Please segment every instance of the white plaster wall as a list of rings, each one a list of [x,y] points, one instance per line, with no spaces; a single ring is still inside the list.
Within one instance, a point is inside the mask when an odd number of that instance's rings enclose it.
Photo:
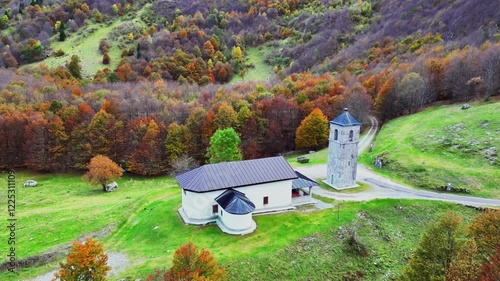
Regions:
[[[262,209],[269,209],[282,207],[286,207],[291,205],[291,198],[292,180],[287,180],[285,181],[275,182],[237,188],[235,189],[245,194],[254,204],[256,208],[256,212]],[[263,204],[263,197],[268,196],[268,204],[266,205]]]
[[[219,212],[219,218],[223,223],[225,226],[233,230],[244,230],[249,229],[252,225],[252,213],[247,214],[243,215],[239,215],[231,214],[222,210],[223,214],[224,215],[220,216],[220,210]],[[219,209],[221,210],[222,209],[219,205]]]
[[[253,202],[256,207],[256,211],[263,209],[269,209],[290,206],[291,204],[291,194],[292,180],[287,180],[285,181],[275,182],[249,186],[234,188],[243,193]],[[187,216],[192,219],[207,219],[213,217],[212,208],[213,205],[217,204],[214,199],[226,190],[221,190],[203,193],[197,193],[185,190],[182,190],[182,208]],[[265,205],[263,203],[263,197],[268,196],[268,200],[269,204]],[[219,210],[221,209],[219,205]]]
[[[185,190],[182,190],[182,207],[185,213],[189,218],[194,219],[207,219],[212,217],[217,214],[212,214],[212,206],[217,204],[214,199],[226,190],[221,190],[203,193],[197,193]]]

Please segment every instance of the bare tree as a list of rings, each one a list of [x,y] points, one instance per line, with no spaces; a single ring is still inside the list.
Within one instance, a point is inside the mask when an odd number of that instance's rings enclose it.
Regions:
[[[397,95],[402,112],[408,111],[406,112],[412,113],[421,108],[428,102],[432,99],[432,95],[429,90],[428,83],[418,73],[414,72],[410,72],[404,76],[400,83],[398,83],[397,88]]]
[[[498,95],[500,94],[500,46],[494,45],[486,50],[482,55],[481,60],[481,74],[484,90],[483,97],[487,98],[491,96]]]
[[[345,100],[346,102],[346,106],[353,115],[357,117],[358,120],[362,122],[367,119],[367,116],[371,113],[373,101],[370,95],[366,93],[365,88],[359,84],[356,84],[348,93]]]
[[[464,101],[472,98],[474,93],[474,85],[468,82],[473,78],[479,76],[478,64],[477,64],[479,57],[477,48],[470,48],[461,54],[453,56],[449,63],[447,71],[445,71],[444,86],[447,91],[451,94],[452,99]]]

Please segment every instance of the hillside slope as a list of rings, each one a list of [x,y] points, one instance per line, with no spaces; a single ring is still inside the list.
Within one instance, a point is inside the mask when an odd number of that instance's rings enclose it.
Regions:
[[[117,192],[105,193],[82,181],[81,174],[57,175],[53,174],[17,171],[16,182],[21,183],[28,179],[36,179],[39,185],[35,188],[17,188],[17,214],[19,230],[16,235],[17,260],[25,260],[32,256],[30,267],[20,266],[17,273],[0,272],[1,280],[27,280],[58,268],[58,260],[62,259],[68,250],[71,241],[86,236],[93,236],[102,241],[107,251],[121,253],[128,256],[131,265],[118,276],[111,276],[110,280],[130,280],[143,279],[157,269],[170,268],[174,251],[183,244],[191,240],[198,246],[209,250],[220,264],[228,269],[231,280],[325,280],[325,275],[332,281],[361,272],[364,278],[347,280],[384,280],[385,276],[396,276],[407,260],[429,222],[438,219],[448,210],[458,212],[467,221],[477,214],[476,210],[458,205],[441,202],[398,200],[377,200],[363,203],[351,202],[341,203],[340,208],[319,210],[309,207],[303,207],[291,212],[258,216],[254,217],[258,227],[254,233],[243,236],[225,235],[216,225],[196,226],[184,224],[177,211],[181,203],[181,191],[172,177],[138,177],[127,175],[119,180],[120,188]],[[367,256],[361,256],[348,246],[349,233],[357,229],[358,240],[367,248]],[[0,232],[0,239],[6,241],[10,233]],[[8,261],[5,256],[0,263]]]
[[[434,106],[414,115],[402,117],[391,121],[383,126],[377,137],[373,151],[367,152],[361,156],[361,161],[368,165],[373,166],[373,162],[378,155],[383,162],[383,169],[375,170],[392,177],[412,184],[417,187],[433,189],[450,183],[457,188],[467,188],[473,195],[496,198],[500,198],[500,170],[498,158],[498,150],[500,146],[500,118],[498,114],[500,107],[500,102],[473,103],[471,109],[461,110],[461,104]]]

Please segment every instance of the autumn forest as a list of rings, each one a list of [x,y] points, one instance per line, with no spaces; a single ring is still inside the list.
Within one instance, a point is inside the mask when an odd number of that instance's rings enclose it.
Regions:
[[[179,172],[206,162],[210,138],[219,129],[234,128],[241,140],[240,148],[244,159],[276,155],[300,149],[308,150],[322,148],[326,143],[310,145],[296,137],[297,129],[305,118],[318,108],[330,121],[346,107],[363,122],[370,115],[375,115],[384,122],[396,117],[417,112],[431,103],[490,99],[500,94],[500,51],[499,10],[491,8],[495,1],[437,0],[398,1],[310,0],[193,1],[83,0],[2,1],[0,29],[0,168],[27,167],[34,170],[59,172],[85,168],[93,156],[104,154],[130,172],[141,175],[157,175]],[[61,56],[70,50],[52,49],[53,42],[64,41],[93,24],[113,22],[126,17],[136,17],[140,24],[121,26],[93,47],[102,64],[91,77],[82,76],[82,60],[73,54],[65,64],[52,68],[43,63],[48,57]],[[268,51],[264,61],[274,69],[273,74],[260,81],[245,81],[245,73],[256,66],[246,58],[248,50],[265,47]],[[114,48],[119,50],[121,59],[111,68],[110,54]],[[243,82],[233,83],[235,76],[241,77]]]

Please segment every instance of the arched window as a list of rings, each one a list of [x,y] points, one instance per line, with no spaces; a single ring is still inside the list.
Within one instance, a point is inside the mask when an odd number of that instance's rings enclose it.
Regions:
[[[338,131],[336,128],[334,131],[334,140],[338,140]]]
[[[353,139],[353,130],[350,130],[349,137],[349,141],[351,141],[352,143]]]

